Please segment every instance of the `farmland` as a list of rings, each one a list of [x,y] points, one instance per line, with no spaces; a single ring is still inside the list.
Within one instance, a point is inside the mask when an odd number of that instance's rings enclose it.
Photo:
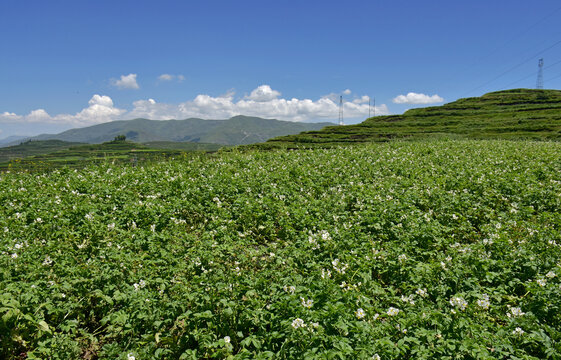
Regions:
[[[0,359],[197,359],[201,358],[270,359],[561,359],[561,144],[557,142],[482,140],[442,141],[423,140],[292,151],[239,151],[185,157],[137,166],[102,163],[79,169],[62,168],[46,173],[7,172],[0,177]]]

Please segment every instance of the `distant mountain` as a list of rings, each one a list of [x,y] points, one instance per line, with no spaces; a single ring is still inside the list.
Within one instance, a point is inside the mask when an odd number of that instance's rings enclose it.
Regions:
[[[45,134],[33,137],[32,140],[59,140],[71,142],[92,143],[100,143],[112,140],[118,135],[125,135],[127,140],[141,143],[166,141],[181,142],[212,143],[227,145],[238,145],[262,142],[274,137],[299,133],[305,131],[319,130],[333,123],[307,123],[284,121],[243,116],[236,116],[226,120],[206,120],[194,118],[183,120],[156,120],[140,119],[117,121],[110,122],[88,127],[71,129],[58,134]]]
[[[25,139],[30,138],[27,136],[23,136],[14,135],[1,139],[0,140],[0,147],[9,146]]]

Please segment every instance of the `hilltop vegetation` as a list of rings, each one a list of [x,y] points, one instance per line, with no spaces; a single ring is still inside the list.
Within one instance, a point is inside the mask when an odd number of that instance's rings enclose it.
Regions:
[[[320,131],[313,131],[300,134],[278,137],[258,146],[262,148],[305,146],[328,146],[334,144],[343,144],[367,142],[381,142],[398,139],[414,140],[423,139],[514,139],[557,140],[561,138],[561,91],[554,90],[515,89],[490,93],[480,97],[460,99],[442,106],[413,109],[406,112],[402,115],[382,116],[373,117],[357,125],[327,127]]]
[[[447,141],[376,144],[304,151],[234,152],[211,156],[185,158],[133,167],[105,163],[75,171],[67,168],[39,175],[11,172],[0,177],[0,359],[201,359],[222,358],[245,359],[557,359],[561,358],[561,181],[560,142]]]

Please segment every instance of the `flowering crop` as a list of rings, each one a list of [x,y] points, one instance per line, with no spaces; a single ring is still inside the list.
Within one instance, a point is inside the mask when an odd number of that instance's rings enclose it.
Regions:
[[[195,359],[199,358],[266,359],[333,358],[379,359],[500,358],[536,359],[561,357],[561,143],[484,141],[402,142],[305,151],[231,152],[173,160],[136,167],[107,164],[73,170],[65,168],[46,173],[0,173],[0,359]]]

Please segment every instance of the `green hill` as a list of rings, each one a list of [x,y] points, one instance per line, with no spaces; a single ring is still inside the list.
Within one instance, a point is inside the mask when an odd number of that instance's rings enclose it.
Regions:
[[[0,149],[0,170],[45,170],[57,168],[62,166],[77,167],[83,167],[92,163],[113,162],[135,164],[161,160],[172,157],[196,155],[196,153],[212,151],[216,151],[222,146],[217,144],[174,142],[156,142],[143,144],[124,141],[112,141],[99,144],[91,144],[71,143],[58,140],[28,141],[19,145]]]
[[[318,130],[333,123],[301,123],[243,116],[236,116],[226,120],[205,120],[201,119],[169,120],[156,120],[140,119],[115,121],[82,128],[71,129],[59,134],[45,134],[31,138],[35,140],[47,140],[56,139],[66,141],[88,143],[92,144],[110,141],[119,135],[126,135],[127,140],[140,143],[169,141],[176,142],[211,143],[226,145],[239,145],[263,142],[273,137],[299,133],[303,131]]]
[[[561,91],[555,90],[516,89],[489,93],[480,97],[464,98],[441,106],[415,109],[410,110],[401,115],[381,116],[370,118],[359,124],[346,126],[330,126],[321,130],[274,138],[265,143],[256,146],[263,148],[273,147],[312,146],[326,146],[332,144],[387,141],[393,139],[460,138],[479,139],[527,139],[548,140],[561,138]]]
[[[69,142],[58,140],[34,141],[29,140],[21,143],[22,144],[1,148],[0,149],[0,163],[6,162],[15,159],[19,159],[42,154],[47,154],[67,149],[71,146],[81,144],[74,142]]]

